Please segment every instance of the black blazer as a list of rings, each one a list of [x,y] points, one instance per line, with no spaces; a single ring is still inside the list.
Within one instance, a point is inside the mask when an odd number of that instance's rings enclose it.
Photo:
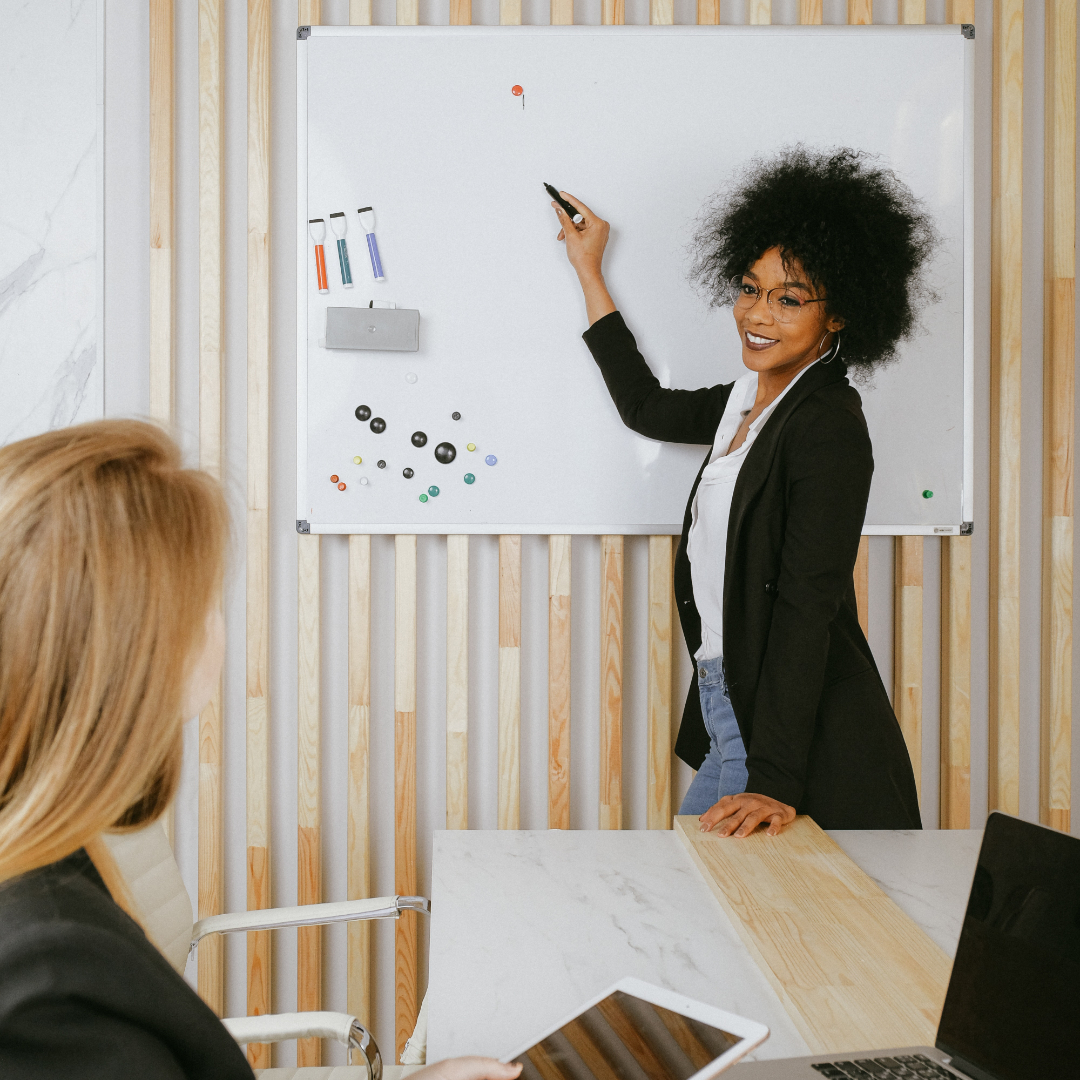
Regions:
[[[727,540],[723,617],[724,667],[732,704],[747,749],[748,791],[769,796],[812,816],[823,828],[921,828],[915,781],[905,743],[857,616],[853,574],[873,470],[872,449],[858,394],[847,382],[845,366],[836,361],[810,368],[781,401],[748,452],[734,488]],[[712,445],[733,383],[690,391],[663,389],[644,360],[619,312],[601,318],[583,335],[625,424],[649,439]],[[674,587],[683,633],[692,658],[701,643],[700,617],[694,601],[687,545],[693,500],[708,454],[690,493],[674,567]],[[695,673],[685,705],[675,753],[696,769],[708,753],[709,741],[702,717]]]
[[[113,900],[86,853],[81,850],[63,860],[0,885],[0,1076],[7,1080],[43,1080],[61,1077],[101,1080],[254,1080],[245,1056],[218,1019]]]

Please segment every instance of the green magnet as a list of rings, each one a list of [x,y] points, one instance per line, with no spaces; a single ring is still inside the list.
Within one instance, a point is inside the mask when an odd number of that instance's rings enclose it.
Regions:
[[[428,494],[433,497],[438,496],[440,490],[437,486],[433,485],[428,488]]]
[[[464,481],[466,484],[470,484],[474,483],[475,479],[474,474],[470,473],[466,473],[464,476]]]
[[[934,493],[931,489],[924,489],[921,496],[925,499],[929,499],[933,497]]]
[[[426,503],[428,500],[428,495],[423,493],[419,495],[419,499],[422,503]]]

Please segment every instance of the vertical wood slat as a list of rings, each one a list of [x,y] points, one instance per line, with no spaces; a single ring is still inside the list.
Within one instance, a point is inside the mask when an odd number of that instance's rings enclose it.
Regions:
[[[624,0],[602,0],[601,13],[601,25],[621,25],[625,24],[625,5]]]
[[[349,19],[350,25],[372,25],[372,0],[350,0],[350,17]]]
[[[521,5],[521,0],[500,0],[500,25],[521,25],[522,16]]]
[[[222,469],[223,175],[222,0],[199,0],[198,9],[199,301],[199,466],[220,480]],[[198,869],[198,918],[222,913],[224,869],[222,804],[222,681],[219,677],[214,693],[199,718]],[[198,950],[198,985],[200,994],[217,1016],[224,1014],[224,944],[221,935],[215,935]]]
[[[394,868],[395,892],[399,895],[415,895],[417,891],[416,713],[417,629],[417,541],[415,535],[397,535],[395,539],[395,856]],[[416,912],[405,912],[395,924],[395,1061],[399,1058],[415,1026],[418,1009],[418,929]]]
[[[700,25],[719,25],[719,0],[697,0],[696,22]]]
[[[926,0],[899,0],[898,20],[900,24],[924,24],[926,20]]]
[[[940,828],[968,828],[970,824],[970,701],[971,679],[970,639],[971,617],[971,538],[963,536],[943,537],[941,550],[940,751],[939,823]],[[974,23],[974,0],[947,0],[946,19],[952,24]]]
[[[174,410],[174,307],[173,260],[174,209],[173,190],[174,166],[174,0],[149,0],[150,94],[149,130],[150,164],[149,191],[150,238],[149,287],[150,306],[149,409],[151,418],[166,425],[172,425]]]
[[[600,538],[601,549],[600,738],[599,829],[622,829],[622,714],[623,692],[623,609],[624,541],[623,536],[605,535]]]
[[[518,829],[520,825],[520,646],[521,624],[521,537],[517,535],[501,535],[499,539],[499,623],[498,748],[498,829]]]
[[[747,22],[751,25],[771,25],[772,5],[771,0],[747,0]]]
[[[347,792],[347,898],[352,900],[371,896],[370,765],[371,536],[349,535],[348,664],[348,769]],[[358,920],[347,925],[347,1010],[370,1029],[373,1013],[371,974],[371,922]]]
[[[869,581],[869,538],[864,534],[860,540],[853,576],[859,623],[864,635],[868,637],[868,603]]]
[[[418,0],[397,0],[396,5],[396,21],[397,25],[419,25],[419,5]]]
[[[799,0],[799,21],[801,25],[821,25],[823,17],[822,0]]]
[[[1042,670],[1040,741],[1040,821],[1068,833],[1070,827],[1071,791],[1073,518],[1073,459],[1075,383],[1075,364],[1076,30],[1076,0],[1046,0],[1045,117],[1043,451]]]
[[[991,402],[990,613],[989,776],[988,807],[1016,815],[1019,811],[1019,688],[1020,642],[1019,591],[1022,296],[1023,32],[1023,0],[994,0],[991,285]]]
[[[873,21],[873,0],[847,0],[847,22],[851,25],[871,25]]]
[[[469,535],[447,535],[447,544],[446,774],[446,829],[468,829],[468,679]]]
[[[573,25],[573,0],[550,0],[550,25]]]
[[[298,905],[315,904],[321,902],[320,767],[321,686],[320,678],[320,537],[316,535],[299,535],[298,540],[298,709],[297,713],[298,777]],[[318,1011],[321,1007],[321,926],[297,928],[297,1011]],[[297,1040],[297,1067],[321,1065],[321,1041],[315,1037]]]
[[[449,0],[449,25],[471,25],[472,19],[472,0]]]
[[[970,631],[971,621],[971,538],[967,536],[943,537],[941,552],[940,755],[939,828],[966,829],[970,827],[970,707],[971,661]]]
[[[649,617],[648,644],[648,695],[646,828],[666,830],[672,828],[671,783],[672,749],[671,734],[672,634],[673,603],[672,584],[673,557],[672,552],[673,538],[667,535],[649,537],[648,605]]]
[[[922,782],[922,679],[923,613],[923,538],[919,536],[895,536],[894,541],[894,623],[893,704],[909,753],[920,798]]]
[[[298,0],[298,25],[308,26],[321,24],[321,0]]]
[[[270,370],[270,42],[271,0],[248,0],[247,59],[247,386],[246,583],[246,791],[247,907],[254,910],[271,907],[269,744],[270,733],[269,404]],[[249,1016],[271,1013],[271,931],[247,933],[247,1009]],[[270,1044],[248,1044],[248,1059],[254,1068],[271,1067]]]
[[[568,535],[551,535],[549,541],[548,604],[548,829],[570,829],[570,713],[571,691],[571,580],[572,537]]]
[[[674,25],[674,0],[650,0],[649,9],[649,22],[653,25]]]

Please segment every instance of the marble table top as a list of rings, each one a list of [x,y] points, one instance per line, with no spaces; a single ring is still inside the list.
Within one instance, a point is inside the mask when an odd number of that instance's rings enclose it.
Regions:
[[[428,1001],[429,1014],[428,1061],[475,1052],[500,1057],[555,1023],[580,1004],[623,976],[636,976],[768,1025],[772,1034],[754,1056],[759,1059],[805,1054],[807,1047],[673,832],[462,831],[436,833],[434,843]],[[982,831],[836,831],[829,834],[934,941],[952,956],[956,949]]]

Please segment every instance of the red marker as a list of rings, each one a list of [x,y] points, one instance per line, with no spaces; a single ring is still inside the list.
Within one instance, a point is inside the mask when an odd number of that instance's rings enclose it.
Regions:
[[[324,219],[309,219],[309,231],[315,243],[315,254],[317,285],[319,293],[328,293],[328,286],[325,255],[323,244],[326,231]]]

